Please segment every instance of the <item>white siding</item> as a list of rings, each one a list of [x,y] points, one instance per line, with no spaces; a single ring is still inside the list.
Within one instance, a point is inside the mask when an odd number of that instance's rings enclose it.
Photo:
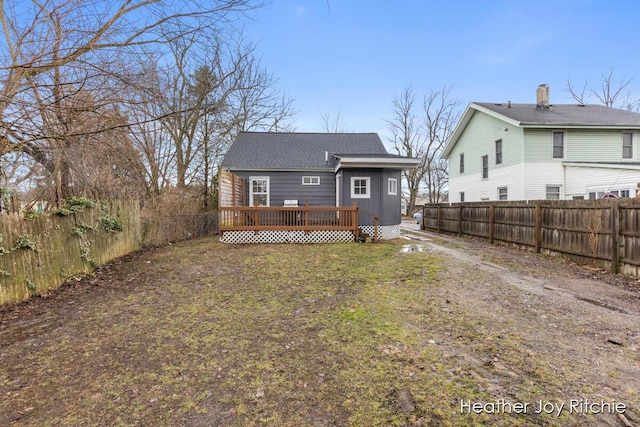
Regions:
[[[564,180],[564,168],[560,162],[553,162],[551,163],[530,163],[525,165],[524,182],[525,191],[523,199],[530,200],[537,200],[546,199],[546,185],[558,185],[562,186],[560,198],[564,198],[565,189]]]
[[[583,196],[587,197],[589,191],[598,191],[629,190],[630,197],[634,197],[637,191],[637,187],[640,182],[640,170],[591,167],[583,167],[567,166],[566,173],[566,195],[568,199],[574,196]]]
[[[498,187],[507,187],[507,192],[508,200],[522,200],[524,197],[524,183],[522,169],[521,165],[492,169],[490,164],[489,173],[489,179],[483,180],[480,177],[480,172],[469,174],[465,174],[454,179],[450,179],[449,186],[449,202],[460,202],[460,192],[465,192],[465,202],[479,201],[484,199],[485,197],[489,200],[498,200]]]

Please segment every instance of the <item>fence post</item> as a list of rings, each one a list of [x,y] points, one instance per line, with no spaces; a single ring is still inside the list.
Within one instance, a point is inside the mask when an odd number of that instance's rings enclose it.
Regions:
[[[619,207],[618,200],[614,200],[611,209],[611,228],[612,238],[611,242],[612,246],[611,255],[611,272],[615,274],[619,273],[620,259],[618,237],[620,225],[620,211]]]
[[[462,236],[463,230],[463,211],[464,207],[462,204],[459,206],[458,219],[458,236]]]
[[[494,221],[495,205],[492,203],[490,203],[489,208],[489,243],[492,244],[494,243]]]
[[[540,202],[536,202],[535,207],[535,226],[534,230],[535,248],[535,252],[540,254],[541,250],[541,231],[542,217],[541,206]]]
[[[439,203],[437,206],[437,232],[440,233],[441,231],[441,206]]]

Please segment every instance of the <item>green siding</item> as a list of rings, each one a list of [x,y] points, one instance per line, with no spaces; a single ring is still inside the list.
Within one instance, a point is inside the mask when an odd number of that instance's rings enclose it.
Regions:
[[[536,163],[559,161],[617,162],[622,161],[622,130],[578,129],[565,129],[565,159],[552,159],[552,130],[564,130],[562,129],[526,129],[525,134],[526,143],[525,156],[525,162]],[[638,158],[637,142],[634,135],[634,159],[626,159],[633,160]]]
[[[489,173],[491,178],[491,170],[515,165],[522,162],[522,144],[523,134],[522,129],[513,126],[503,121],[481,112],[475,112],[461,136],[452,150],[449,157],[450,174],[452,178],[474,174],[479,174],[481,170],[481,158],[484,154],[489,156]],[[496,139],[502,139],[502,163],[497,166],[495,162],[495,143]],[[465,170],[463,174],[459,174],[459,160],[461,152],[465,155]]]

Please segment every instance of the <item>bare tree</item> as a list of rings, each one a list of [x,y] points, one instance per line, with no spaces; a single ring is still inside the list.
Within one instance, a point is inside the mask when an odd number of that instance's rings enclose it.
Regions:
[[[420,159],[420,162],[415,169],[404,171],[403,175],[409,194],[408,212],[414,210],[416,198],[423,184],[425,185],[430,203],[438,202],[441,194],[446,185],[448,177],[440,157],[444,145],[451,133],[459,117],[458,107],[461,103],[457,100],[452,100],[450,96],[450,88],[444,87],[439,90],[432,90],[424,95],[421,114],[417,116],[415,96],[412,87],[404,88],[400,95],[393,100],[394,118],[386,121],[392,134],[390,141],[398,154]]]
[[[392,136],[390,140],[398,154],[419,159],[420,163],[413,169],[403,171],[403,175],[409,194],[409,202],[407,205],[407,212],[413,212],[420,185],[427,170],[427,160],[424,130],[418,122],[415,113],[415,97],[412,87],[407,87],[392,101],[394,118],[387,120],[388,127],[391,132]]]
[[[637,110],[640,105],[640,99],[632,98],[630,94],[624,92],[635,77],[621,79],[617,82],[614,81],[614,72],[611,68],[608,74],[602,73],[600,76],[600,83],[596,86],[589,85],[587,81],[579,88],[574,85],[570,80],[567,80],[566,89],[572,97],[575,100],[580,104],[587,104],[590,96],[594,96],[600,104],[610,107],[631,110]]]
[[[174,4],[168,1],[154,0],[75,0],[27,1],[10,0],[0,3],[0,23],[2,30],[0,41],[0,56],[6,65],[0,69],[0,157],[21,150],[50,172],[55,182],[57,203],[68,195],[72,184],[71,165],[79,159],[69,156],[86,154],[86,150],[77,150],[80,145],[87,145],[90,136],[103,133],[111,141],[115,130],[129,128],[129,116],[120,112],[130,100],[125,99],[126,88],[137,85],[145,69],[134,66],[140,53],[162,50],[162,43],[181,39],[232,18],[232,12],[245,11],[257,5],[253,0],[223,0]],[[79,118],[88,119],[88,123],[78,123]],[[126,137],[119,141],[126,145]]]
[[[325,132],[330,133],[343,133],[348,132],[345,124],[341,120],[340,113],[339,110],[334,119],[331,116],[331,114],[327,114],[321,113],[321,117],[323,121]]]
[[[445,143],[450,136],[460,116],[459,110],[460,100],[450,98],[450,88],[444,87],[436,91],[432,90],[424,96],[423,108],[425,120],[424,128],[426,132],[425,177],[425,182],[427,186],[427,192],[430,204],[439,202],[441,192],[448,180],[448,175],[440,160]]]

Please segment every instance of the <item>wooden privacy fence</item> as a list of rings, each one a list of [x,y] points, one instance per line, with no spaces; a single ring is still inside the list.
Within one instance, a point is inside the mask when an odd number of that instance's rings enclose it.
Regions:
[[[218,233],[218,212],[207,212],[209,213],[196,214],[151,216],[144,216],[141,218],[142,226],[142,242],[144,246],[161,246],[171,242],[175,242],[193,238],[213,235]]]
[[[22,214],[0,215],[0,305],[22,301],[33,295],[41,294],[58,287],[70,278],[81,276],[116,258],[137,250],[141,247],[140,230],[140,213],[139,202],[119,202],[97,203],[94,207],[86,206],[79,211],[60,214],[45,214],[36,216],[30,220],[25,220]]]
[[[640,201],[633,199],[606,199],[599,200],[488,202],[427,205],[423,207],[423,229],[436,232],[485,238],[492,244],[496,242],[509,243],[527,247],[537,252],[556,253],[566,255],[578,262],[596,265],[617,273],[640,276]]]

